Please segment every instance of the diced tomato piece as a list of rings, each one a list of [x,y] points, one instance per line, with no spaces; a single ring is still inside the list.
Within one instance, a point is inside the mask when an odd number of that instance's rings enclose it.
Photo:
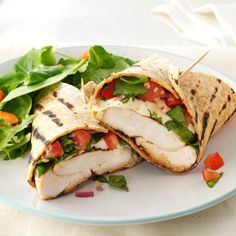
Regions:
[[[113,92],[114,92],[115,84],[115,80],[114,80],[108,84],[104,85],[106,86],[104,87],[100,90],[100,94],[102,98],[106,99],[110,99],[114,97]]]
[[[205,166],[205,168],[210,168],[208,169],[216,170],[220,168],[224,165],[224,161],[220,154],[218,152],[208,155],[204,162]]]
[[[71,137],[72,141],[76,144],[75,145],[81,149],[85,149],[89,143],[91,138],[91,133],[89,131],[85,130],[78,130],[74,131],[71,135]]]
[[[208,169],[204,169],[202,172],[202,175],[205,181],[206,182],[207,182],[219,179],[220,177],[220,173],[217,172],[213,170]]]
[[[104,140],[106,143],[108,147],[108,148],[112,150],[116,148],[119,143],[119,139],[118,136],[110,131],[109,132],[105,134],[103,138],[104,138]]]
[[[180,105],[182,104],[182,100],[176,97],[171,93],[168,93],[168,94],[165,98],[166,105],[169,107],[174,107],[172,106]]]
[[[62,156],[63,152],[62,146],[61,145],[59,141],[55,141],[55,142],[50,145],[49,145],[48,149],[48,153],[50,157],[53,157],[57,158]]]
[[[0,119],[1,119],[10,124],[14,125],[18,123],[19,121],[19,119],[13,114],[8,112],[4,112],[0,111]],[[1,127],[1,123],[0,125]]]
[[[84,51],[81,58],[87,60],[89,59],[89,55],[90,56],[88,51]]]
[[[192,123],[192,117],[188,111],[187,110],[186,108],[184,112],[185,119],[187,123]]]
[[[4,99],[5,95],[5,92],[4,94],[3,90],[0,89],[0,102]]]
[[[166,95],[167,91],[159,85],[151,80],[145,83],[144,84],[144,85],[147,90],[148,91],[144,94],[137,96],[137,98],[143,100],[151,102],[155,102],[158,100],[156,99],[164,98]]]

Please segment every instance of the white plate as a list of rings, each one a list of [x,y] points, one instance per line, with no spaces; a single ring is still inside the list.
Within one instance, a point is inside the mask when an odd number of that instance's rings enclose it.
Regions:
[[[213,189],[209,189],[202,179],[201,172],[203,166],[203,162],[195,169],[189,173],[181,175],[171,175],[157,169],[148,163],[144,162],[129,170],[122,171],[119,173],[125,175],[127,180],[130,191],[125,192],[109,188],[107,185],[104,192],[95,192],[95,197],[83,199],[75,197],[74,193],[69,194],[55,200],[47,201],[43,201],[39,200],[37,193],[29,186],[26,180],[27,166],[27,157],[23,159],[18,159],[14,161],[0,161],[0,201],[11,206],[40,215],[62,220],[88,224],[126,224],[141,223],[159,221],[182,216],[204,209],[222,201],[232,195],[236,192],[236,173],[235,169],[236,163],[235,153],[236,127],[236,117],[234,116],[210,141],[207,148],[206,153],[210,153],[218,151],[223,155],[225,161],[224,172],[224,176]],[[156,53],[164,56],[174,61],[183,68],[187,67],[192,61],[186,58],[158,51],[146,49],[116,46],[106,46],[108,51],[135,59],[141,59]],[[217,76],[228,83],[236,90],[236,84],[232,80],[211,68],[200,64],[193,69],[206,72]],[[74,47],[61,49],[61,51],[70,55],[79,56],[87,47]],[[0,65],[0,74],[7,72],[15,61],[13,60]],[[93,189],[91,182],[85,184],[87,189]]]

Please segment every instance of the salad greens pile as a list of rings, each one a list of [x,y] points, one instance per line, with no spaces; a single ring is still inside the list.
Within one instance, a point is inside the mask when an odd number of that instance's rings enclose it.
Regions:
[[[85,84],[90,81],[97,83],[101,82],[103,79],[109,76],[114,72],[120,71],[132,65],[135,62],[129,59],[108,53],[103,47],[95,45],[89,49],[89,54],[90,56],[88,60],[81,58],[79,54],[77,59],[57,52],[52,46],[47,46],[40,49],[32,49],[25,55],[18,60],[10,72],[0,77],[0,90],[4,91],[5,97],[0,103],[0,114],[4,112],[13,114],[18,118],[19,122],[14,125],[7,123],[4,119],[0,119],[0,156],[5,160],[10,160],[21,156],[30,148],[31,124],[35,116],[33,113],[34,104],[38,91],[61,81],[71,84],[79,88],[81,87],[81,79]],[[69,143],[64,140],[68,150],[71,148]],[[61,58],[57,59],[59,55],[63,55]]]

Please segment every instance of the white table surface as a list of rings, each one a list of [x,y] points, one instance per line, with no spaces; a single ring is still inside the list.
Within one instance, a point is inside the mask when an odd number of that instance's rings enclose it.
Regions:
[[[157,0],[86,0],[43,0],[39,1],[31,0],[0,0],[0,62],[22,54],[33,46],[37,47],[47,44],[52,44],[58,46],[66,46],[86,44],[105,44],[139,46],[154,48],[194,58],[202,50],[193,42],[182,39],[150,14],[150,10],[159,3],[165,1]],[[0,235],[84,235],[88,236],[93,235],[103,236],[112,235],[177,235],[218,235],[236,235],[236,195],[222,203],[201,212],[177,219],[164,222],[140,225],[126,226],[111,226],[107,227],[79,225],[71,223],[61,222],[33,215],[0,205]],[[235,79],[236,77],[235,61],[236,55],[236,49],[213,49],[204,62]]]

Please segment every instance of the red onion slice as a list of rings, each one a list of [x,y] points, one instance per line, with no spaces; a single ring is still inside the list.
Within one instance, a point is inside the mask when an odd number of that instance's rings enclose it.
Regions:
[[[92,191],[77,191],[75,194],[76,198],[77,197],[83,198],[94,197],[94,192]]]

